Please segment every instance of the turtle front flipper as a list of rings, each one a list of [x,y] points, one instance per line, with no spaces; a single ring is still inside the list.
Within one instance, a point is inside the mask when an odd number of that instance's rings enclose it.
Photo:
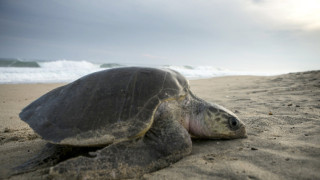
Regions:
[[[105,179],[118,179],[139,177],[146,173],[152,172],[162,168],[166,167],[191,153],[192,145],[191,139],[185,128],[180,125],[177,121],[169,119],[165,120],[159,119],[154,122],[152,126],[143,137],[133,140],[113,144],[103,149],[96,152],[96,156],[91,158],[89,157],[79,157],[62,162],[50,169],[50,175],[54,178],[65,178],[96,179],[102,178]]]

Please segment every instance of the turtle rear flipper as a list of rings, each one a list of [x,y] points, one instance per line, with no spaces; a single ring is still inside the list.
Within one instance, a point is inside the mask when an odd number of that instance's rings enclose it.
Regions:
[[[17,166],[18,167],[13,168],[11,175],[23,174],[24,173],[35,171],[39,169],[42,169],[44,174],[48,174],[48,167],[55,166],[53,165],[59,164],[58,163],[70,158],[80,156],[80,155],[85,156],[90,156],[88,152],[95,151],[102,148],[100,147],[80,147],[66,146],[55,144],[47,143],[40,153],[21,165]]]
[[[178,121],[169,119],[165,120],[159,120],[155,121],[150,129],[142,138],[113,144],[96,152],[96,157],[80,157],[71,159],[60,163],[50,169],[50,174],[55,178],[66,178],[71,177],[95,179],[99,178],[112,179],[117,179],[139,177],[146,173],[152,172],[165,167],[179,160],[190,153],[191,153],[192,145],[191,139],[186,129],[179,124]]]

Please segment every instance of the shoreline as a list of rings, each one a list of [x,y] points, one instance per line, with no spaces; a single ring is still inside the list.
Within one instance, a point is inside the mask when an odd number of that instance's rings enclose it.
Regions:
[[[238,68],[232,69],[220,67],[216,67],[209,65],[164,65],[132,64],[122,64],[112,63],[98,64],[88,61],[57,60],[36,62],[36,61],[21,61],[12,59],[10,62],[2,62],[3,66],[8,65],[8,67],[0,67],[0,83],[7,84],[21,84],[30,83],[34,84],[41,83],[65,83],[70,82],[91,73],[108,69],[126,67],[147,67],[163,69],[169,68],[179,72],[190,80],[214,78],[215,77],[239,75],[268,76],[279,75],[293,71],[292,69],[284,70],[275,70],[273,69],[256,71],[253,69]],[[36,65],[33,63],[36,63],[37,67],[30,67],[30,65]]]
[[[222,105],[236,114],[247,125],[248,138],[227,141],[215,140],[193,140],[193,147],[192,154],[164,169],[143,176],[147,179],[233,179],[320,179],[320,130],[320,71],[301,72],[285,74],[276,76],[227,76],[205,79],[189,80],[191,89],[200,98]],[[39,153],[45,144],[25,123],[20,120],[18,115],[23,107],[47,92],[66,83],[57,83],[51,84],[37,83],[35,84],[0,84],[0,162],[0,178],[6,178],[10,168],[17,166]],[[11,177],[11,179],[31,178],[42,179],[38,171]]]
[[[205,80],[207,80],[216,78],[233,77],[270,77],[288,75],[292,74],[307,73],[311,73],[315,72],[320,71],[320,70],[310,70],[306,71],[302,71],[283,73],[270,73],[269,75],[261,74],[263,75],[251,74],[245,74],[241,75],[233,74],[227,75],[229,74],[223,75],[218,75],[210,77],[194,77],[186,78],[190,81]],[[72,81],[58,81],[56,82],[14,82],[0,83],[0,87],[2,85],[36,85],[40,84],[49,85],[64,85],[74,82]],[[76,78],[74,81],[77,80]],[[106,70],[108,69],[103,69]],[[241,72],[240,70],[239,72]]]

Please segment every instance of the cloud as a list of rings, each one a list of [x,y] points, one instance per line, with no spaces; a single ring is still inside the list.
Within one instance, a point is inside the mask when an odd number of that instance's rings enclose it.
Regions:
[[[272,61],[276,63],[285,62],[284,66],[291,64],[289,60],[298,61],[310,59],[312,63],[319,59],[320,37],[318,31],[319,16],[318,5],[307,6],[308,2],[317,2],[310,0],[304,0],[306,4],[298,5],[298,0],[230,0],[226,1],[216,0],[154,0],[150,1],[140,0],[133,1],[129,0],[109,1],[99,0],[95,1],[83,0],[58,1],[60,0],[45,1],[37,0],[21,1],[1,0],[0,5],[0,54],[7,57],[42,58],[53,59],[60,58],[73,59],[102,60],[137,63],[154,62],[158,64],[177,64],[208,65],[233,67],[247,66],[247,64],[262,64],[268,61]],[[305,11],[298,10],[299,6],[304,7]]]
[[[250,12],[258,16],[255,16],[272,26],[281,29],[296,29],[308,31],[320,31],[320,1],[318,0],[274,0],[248,0],[245,8]]]

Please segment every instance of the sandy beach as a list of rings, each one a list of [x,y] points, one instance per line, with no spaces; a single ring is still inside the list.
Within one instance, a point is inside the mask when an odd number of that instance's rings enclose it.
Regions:
[[[166,168],[149,174],[145,174],[142,178],[149,179],[271,179],[320,179],[320,70],[311,72],[293,73],[277,76],[266,77],[250,76],[232,76],[190,81],[191,88],[194,93],[205,100],[222,105],[234,112],[247,125],[248,138],[231,140],[193,140],[192,154]],[[21,109],[37,98],[62,84],[1,84],[0,92],[0,179],[39,179],[43,178],[38,172],[34,172],[8,177],[11,168],[15,167],[26,161],[38,153],[45,146],[45,141],[38,137],[27,125],[19,119],[18,115]]]

